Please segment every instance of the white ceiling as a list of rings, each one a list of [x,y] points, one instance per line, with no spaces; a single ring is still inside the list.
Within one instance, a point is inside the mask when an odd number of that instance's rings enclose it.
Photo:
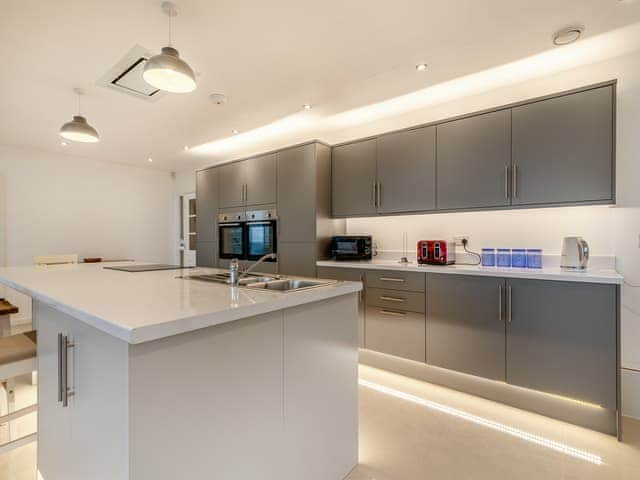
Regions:
[[[293,117],[304,124],[310,138],[320,136],[311,127],[322,118],[405,94],[549,50],[552,32],[572,23],[584,24],[587,38],[640,21],[640,1],[598,0],[347,0],[189,0],[177,1],[179,12],[173,23],[173,44],[199,74],[197,91],[186,95],[167,95],[156,102],[147,102],[97,85],[98,80],[137,43],[156,52],[167,43],[168,23],[156,0],[3,0],[0,15],[0,57],[3,63],[0,78],[0,143],[29,146],[104,160],[170,170],[182,170],[232,158],[244,152],[232,142],[222,153],[201,148],[198,155],[183,151],[184,145],[195,146],[232,136],[232,128],[245,132],[255,129],[264,137],[276,130],[285,143],[290,126],[281,119]],[[57,129],[76,112],[75,85],[88,89],[82,105],[89,122],[97,128],[103,140],[98,144],[61,146]],[[210,103],[207,95],[220,91],[228,95],[230,101],[221,107]],[[414,65],[425,61],[430,65],[426,73],[416,73]],[[312,111],[299,113],[303,103],[313,103]]]

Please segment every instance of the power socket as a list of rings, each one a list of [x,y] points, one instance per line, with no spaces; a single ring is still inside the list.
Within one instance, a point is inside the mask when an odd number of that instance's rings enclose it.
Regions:
[[[468,244],[470,239],[470,235],[457,235],[453,237],[453,238],[457,246],[463,246],[463,240],[467,239],[467,244]]]

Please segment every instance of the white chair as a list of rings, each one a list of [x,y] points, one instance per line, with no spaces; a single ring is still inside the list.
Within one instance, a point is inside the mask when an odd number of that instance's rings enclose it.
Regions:
[[[78,254],[62,254],[60,255],[46,255],[34,256],[33,259],[35,265],[50,265],[69,264],[78,263]]]
[[[9,441],[0,445],[0,454],[12,450],[35,440],[38,434],[34,433],[20,438],[13,438],[11,424],[15,420],[37,410],[37,403],[15,411],[15,376],[29,374],[36,369],[37,339],[35,331],[4,337],[0,337],[0,383],[5,396],[0,404],[0,427],[7,425]]]

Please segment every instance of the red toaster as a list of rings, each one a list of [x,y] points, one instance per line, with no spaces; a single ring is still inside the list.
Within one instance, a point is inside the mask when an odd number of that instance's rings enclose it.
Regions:
[[[447,265],[455,263],[455,242],[447,242],[443,240],[422,240],[417,242],[417,262],[420,264]]]

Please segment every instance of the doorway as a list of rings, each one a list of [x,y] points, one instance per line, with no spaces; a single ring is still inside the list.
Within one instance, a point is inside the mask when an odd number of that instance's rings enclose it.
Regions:
[[[195,193],[188,193],[180,196],[181,213],[180,250],[180,263],[184,266],[196,266],[196,229],[197,221],[196,200]]]

